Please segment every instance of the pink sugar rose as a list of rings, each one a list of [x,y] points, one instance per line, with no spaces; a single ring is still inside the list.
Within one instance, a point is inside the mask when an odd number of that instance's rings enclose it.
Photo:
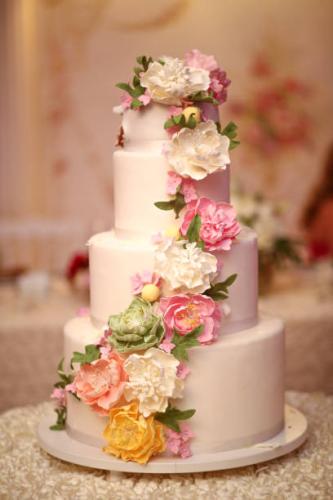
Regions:
[[[200,237],[205,245],[205,249],[209,251],[220,250],[230,250],[232,242],[240,231],[240,226],[236,219],[236,211],[230,204],[223,202],[216,202],[204,197],[191,202],[187,206],[182,225],[181,226],[181,233],[185,236],[193,218],[198,214],[201,219],[201,226],[199,232]]]
[[[192,454],[189,441],[194,437],[194,435],[190,428],[189,424],[183,422],[180,426],[181,432],[176,432],[168,428],[165,429],[165,433],[167,440],[166,445],[168,450],[170,450],[173,454],[178,455],[182,458],[187,458],[193,455]]]
[[[57,407],[65,407],[66,405],[66,393],[65,389],[61,388],[54,388],[52,392],[50,397],[55,401]]]
[[[212,71],[218,69],[218,63],[213,55],[208,55],[201,53],[198,49],[193,49],[185,54],[185,64],[191,67],[204,69],[208,71]]]
[[[203,330],[198,339],[201,344],[208,344],[217,340],[221,316],[221,312],[217,304],[208,296],[198,294],[190,295],[179,294],[171,297],[163,297],[160,301],[159,307],[162,313],[166,330],[165,340],[162,342],[169,343],[175,329],[179,335],[186,335],[191,332],[196,328],[202,325]]]
[[[128,378],[123,366],[123,359],[115,352],[110,352],[108,359],[99,359],[89,364],[83,364],[74,379],[75,391],[78,397],[86,404],[91,406],[92,410],[102,416],[106,416],[111,408],[117,403],[122,396],[125,384]]]
[[[130,278],[131,280],[131,284],[132,292],[135,296],[136,295],[140,294],[143,288],[146,284],[153,284],[157,286],[160,286],[161,282],[161,277],[156,273],[149,271],[146,270],[141,273],[137,273]]]
[[[214,98],[218,100],[220,104],[224,103],[227,99],[227,87],[230,85],[231,81],[227,76],[226,72],[219,68],[218,68],[210,72],[211,83],[209,88],[212,92]]]

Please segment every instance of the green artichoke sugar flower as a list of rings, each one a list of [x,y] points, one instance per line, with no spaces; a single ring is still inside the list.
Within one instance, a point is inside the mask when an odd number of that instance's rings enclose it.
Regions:
[[[119,314],[110,316],[108,324],[112,333],[108,339],[111,345],[119,352],[129,352],[145,350],[161,342],[164,335],[164,330],[161,317],[157,316],[154,312],[153,306],[148,302],[140,298],[135,298],[126,310]]]

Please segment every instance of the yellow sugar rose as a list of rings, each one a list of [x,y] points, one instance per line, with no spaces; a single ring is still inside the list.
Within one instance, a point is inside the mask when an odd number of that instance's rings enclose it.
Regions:
[[[107,453],[111,454],[126,461],[134,461],[141,464],[145,464],[153,456],[165,450],[165,440],[163,430],[163,425],[154,419],[153,414],[146,419],[139,412],[137,401],[133,401],[131,404],[120,407],[112,408],[109,413],[109,422],[104,430],[103,435],[109,444],[102,449]]]

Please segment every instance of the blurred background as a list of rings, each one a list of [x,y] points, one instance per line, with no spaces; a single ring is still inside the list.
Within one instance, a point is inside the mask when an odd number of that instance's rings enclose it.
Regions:
[[[75,314],[88,314],[88,275],[85,243],[91,234],[110,228],[112,224],[112,185],[110,175],[112,152],[120,124],[119,117],[111,112],[121,96],[114,83],[127,80],[136,57],[140,54],[181,56],[192,47],[215,56],[232,81],[227,101],[220,110],[222,124],[232,119],[239,127],[241,146],[232,153],[233,199],[243,222],[253,226],[259,234],[261,296],[260,307],[285,318],[287,323],[287,388],[300,390],[333,392],[333,58],[333,4],[331,0],[266,0],[158,0],[0,0],[0,280],[0,333],[1,351],[0,374],[0,409],[45,399],[50,391],[57,359],[61,357],[63,323]]]

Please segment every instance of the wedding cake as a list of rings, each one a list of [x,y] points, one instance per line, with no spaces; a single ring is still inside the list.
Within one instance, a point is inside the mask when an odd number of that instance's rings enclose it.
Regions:
[[[76,441],[102,448],[105,453],[123,460],[144,464],[160,455],[185,459],[192,454],[211,453],[247,447],[271,438],[281,431],[284,425],[284,342],[282,322],[277,318],[257,316],[257,241],[255,232],[240,225],[229,198],[230,151],[238,145],[236,124],[220,122],[218,107],[226,101],[230,80],[213,57],[192,49],[183,59],[138,57],[132,82],[117,84],[124,92],[120,105],[114,110],[122,115],[121,129],[113,159],[114,223],[113,230],[93,236],[88,243],[89,250],[91,299],[90,316],[76,317],[66,324],[64,334],[64,362],[58,366],[59,379],[52,397],[57,400],[57,422],[52,429],[64,429]]]

